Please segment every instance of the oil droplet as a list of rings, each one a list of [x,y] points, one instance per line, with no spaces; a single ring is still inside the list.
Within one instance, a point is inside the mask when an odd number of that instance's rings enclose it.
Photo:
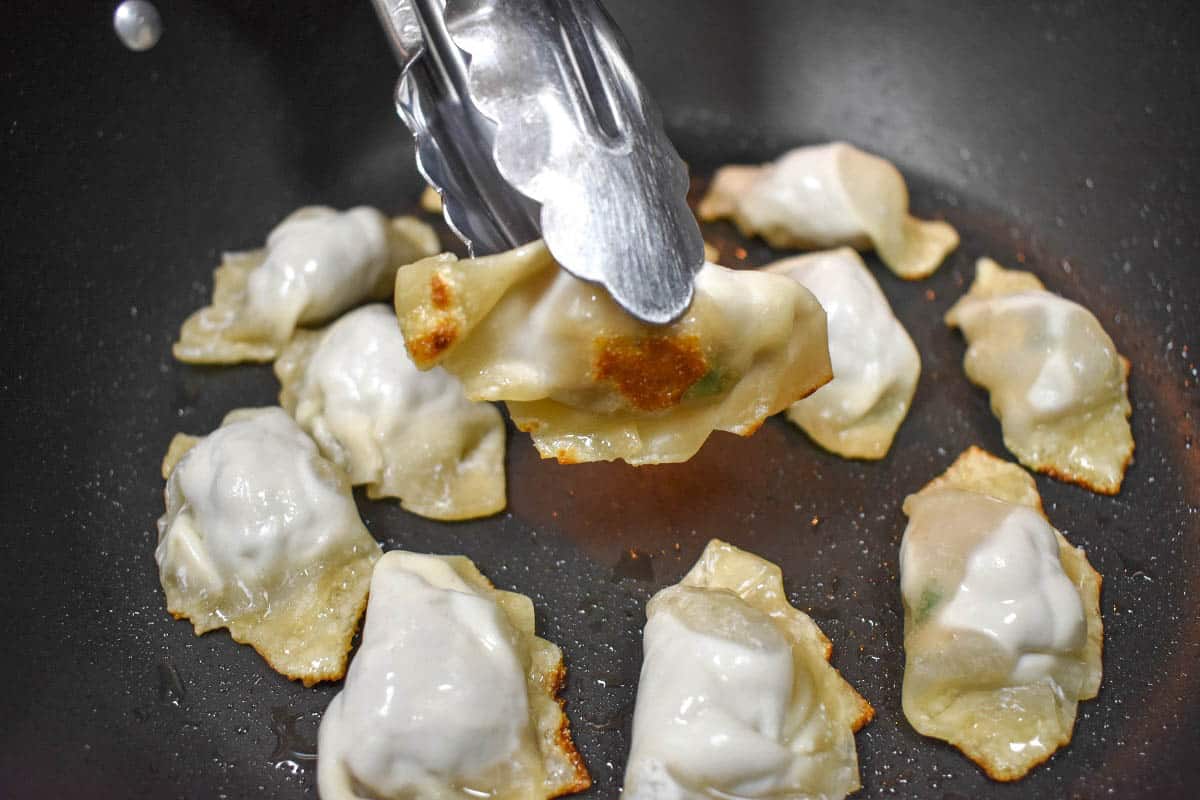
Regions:
[[[155,46],[161,37],[162,29],[161,17],[154,5],[146,0],[125,0],[115,10],[113,18],[114,30],[121,42],[129,49],[136,52],[145,51]]]
[[[613,570],[612,580],[616,582],[626,578],[641,581],[652,582],[654,578],[652,559],[649,553],[641,552],[636,549],[632,548],[623,551]]]
[[[1118,551],[1117,555],[1122,564],[1123,570],[1127,577],[1135,579],[1139,579],[1146,582],[1153,582],[1154,578],[1144,563],[1125,554]]]
[[[273,707],[271,725],[276,738],[276,745],[270,757],[275,768],[289,771],[293,776],[317,759],[316,749],[313,739],[315,732],[315,726],[311,721],[319,721],[321,714],[317,712],[306,712],[296,713],[285,707]],[[312,728],[312,732],[303,732],[298,729],[304,721],[310,722],[304,728]]]
[[[610,672],[593,673],[596,684],[602,688],[613,688],[625,686],[625,680],[623,676],[618,673]]]
[[[626,723],[632,719],[634,708],[633,704],[626,704],[619,709],[614,713],[606,718],[596,721],[585,718],[585,722],[590,728],[601,731],[615,730],[624,728]]]
[[[176,668],[166,659],[161,659],[157,665],[158,698],[161,703],[180,707],[185,699],[186,692],[181,678]]]

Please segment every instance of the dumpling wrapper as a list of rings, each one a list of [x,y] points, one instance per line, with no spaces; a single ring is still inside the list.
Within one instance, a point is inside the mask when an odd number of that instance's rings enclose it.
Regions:
[[[1099,604],[1101,580],[1080,548],[1075,548],[1045,520],[1034,480],[1023,469],[972,446],[944,474],[904,501],[904,511],[911,518],[901,546],[901,582],[905,613],[905,667],[902,709],[917,732],[950,742],[980,766],[993,780],[1016,781],[1070,741],[1079,701],[1096,697],[1101,682],[1103,629]]]
[[[811,618],[788,603],[779,566],[714,538],[681,583],[658,592],[648,604],[643,665],[634,716],[632,742],[622,795],[629,800],[697,800],[720,797],[795,799],[844,797],[860,787],[854,733],[873,718],[873,708],[830,666],[831,644]]]
[[[760,235],[775,248],[824,249],[847,245],[859,250],[875,250],[886,265],[901,278],[913,280],[930,276],[960,241],[956,232],[947,222],[919,220],[908,213],[909,199],[904,179],[892,163],[842,142],[793,149],[772,163],[762,166],[727,166],[718,170],[696,212],[704,222],[730,217],[745,236]]]
[[[505,401],[516,425],[531,434],[541,455],[567,463],[622,459],[634,465],[688,460],[715,429],[750,436],[765,420],[831,379],[824,312],[810,292],[786,277],[705,265],[696,278],[694,301],[683,319],[669,326],[649,326],[628,315],[601,289],[562,271],[540,241],[494,256],[463,261],[448,253],[402,268],[397,275],[396,309],[410,354],[420,369],[439,364],[463,382],[468,399]]]
[[[353,635],[364,607],[372,568],[381,551],[362,523],[344,474],[319,454],[315,445],[281,408],[257,408],[231,411],[218,429],[206,437],[175,436],[164,460],[166,514],[158,520],[159,537],[155,555],[170,614],[191,620],[197,635],[226,626],[235,641],[252,646],[276,671],[308,684],[342,678]]]
[[[437,520],[457,520],[491,515],[505,508],[505,427],[502,416],[492,404],[467,401],[460,382],[440,367],[421,372],[411,363],[393,309],[385,304],[372,304],[352,311],[321,331],[298,331],[273,365],[281,384],[280,403],[318,443],[325,456],[346,471],[353,485],[366,484],[369,498],[398,497],[406,510]]]
[[[351,664],[344,687],[327,708],[319,730],[317,784],[322,800],[392,800],[488,797],[497,800],[542,800],[587,789],[591,780],[570,738],[569,723],[556,696],[566,675],[560,648],[535,635],[534,607],[526,596],[494,589],[468,558],[390,551],[375,567],[362,643]]]
[[[421,195],[419,200],[419,204],[422,210],[431,214],[442,214],[443,210],[443,203],[441,195],[432,186],[426,186]]]
[[[355,306],[389,297],[398,267],[438,252],[440,247],[432,227],[412,217],[388,219],[371,207],[358,207],[342,212],[324,206],[304,207],[292,213],[269,233],[265,249],[227,254],[214,274],[213,304],[189,315],[172,350],[176,359],[191,363],[227,364],[274,359],[298,326],[320,324]]]
[[[1134,451],[1127,384],[1130,363],[1121,355],[1096,318],[1085,308],[1048,291],[1032,273],[1005,269],[990,259],[980,259],[971,289],[945,315],[946,324],[961,329],[968,344],[963,366],[970,380],[989,391],[992,409],[1001,422],[1005,446],[1029,468],[1104,494],[1117,494]]]
[[[893,312],[888,300],[858,254],[848,247],[795,257],[770,264],[765,270],[790,277],[811,290],[825,310],[828,321],[829,345],[834,379],[812,395],[789,406],[786,416],[822,447],[845,458],[878,459],[885,457],[898,429],[908,413],[920,374],[921,361],[914,343]]]

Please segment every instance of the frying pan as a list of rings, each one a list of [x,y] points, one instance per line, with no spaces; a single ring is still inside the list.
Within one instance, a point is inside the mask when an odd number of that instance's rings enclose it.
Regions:
[[[964,243],[931,280],[908,285],[869,261],[924,359],[913,410],[883,462],[848,462],[821,452],[783,419],[772,419],[750,440],[717,433],[690,463],[635,469],[617,463],[564,467],[540,461],[524,435],[509,432],[509,510],[493,519],[448,525],[413,517],[392,503],[360,503],[370,528],[387,547],[468,554],[497,585],[533,596],[541,634],[563,645],[569,669],[568,710],[598,798],[617,797],[629,740],[645,600],[679,578],[713,535],[780,562],[791,602],[811,613],[835,644],[834,663],[878,711],[858,740],[865,797],[1194,797],[1200,774],[1200,581],[1198,577],[1200,262],[1200,8],[1190,3],[1028,3],[616,0],[610,3],[681,152],[699,176],[723,161],[764,161],[790,146],[842,138],[896,161],[909,180],[917,213],[950,219]],[[389,108],[395,69],[367,2],[159,2],[166,33],[153,51],[131,54],[111,34],[111,4],[8,3],[2,52],[3,281],[3,534],[0,538],[0,796],[11,798],[314,797],[313,739],[318,718],[337,686],[306,689],[271,672],[254,652],[220,632],[200,637],[166,615],[152,554],[162,502],[158,463],[173,432],[208,433],[231,407],[274,403],[277,389],[268,366],[199,369],[173,363],[168,349],[184,316],[206,301],[220,250],[256,247],[273,224],[301,203],[374,204],[395,213],[412,207],[420,189],[406,135]],[[1091,308],[1131,362],[1136,457],[1121,495],[1109,499],[1038,476],[1051,520],[1087,552],[1104,579],[1105,679],[1100,698],[1082,705],[1072,744],[1017,785],[996,785],[951,747],[916,735],[901,716],[902,622],[896,572],[902,501],[970,444],[1005,453],[985,396],[961,373],[962,340],[939,321],[984,254],[1035,270],[1051,288]],[[773,254],[717,225],[706,233],[752,266]]]

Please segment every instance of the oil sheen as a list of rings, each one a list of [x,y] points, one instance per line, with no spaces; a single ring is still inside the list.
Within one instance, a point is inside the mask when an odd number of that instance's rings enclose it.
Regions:
[[[380,280],[389,265],[386,218],[374,208],[360,207],[341,212],[325,207],[309,207],[294,213],[273,229],[267,239],[267,256],[262,266],[251,274],[247,283],[247,304],[258,317],[279,320],[288,333],[292,325],[319,322],[360,301],[366,287],[372,287]]]
[[[265,591],[330,552],[353,547],[362,528],[351,494],[318,453],[314,444],[281,408],[252,409],[208,435],[183,457],[167,482],[168,512],[160,522],[162,533],[155,556],[161,568],[174,574],[182,588],[213,595],[236,587],[250,608],[267,603]]]
[[[344,690],[331,702],[320,727],[318,776],[322,797],[341,798],[342,786],[361,786],[366,796],[383,798],[446,797],[489,791],[472,780],[515,758],[529,732],[529,705],[525,675],[517,651],[516,633],[494,600],[475,591],[443,560],[430,556],[394,551],[385,554],[375,568],[362,644],[349,669]]]
[[[677,586],[663,591],[650,602],[644,635],[645,655],[634,718],[632,743],[624,795],[633,800],[674,800],[717,796],[768,797],[785,774],[792,755],[784,741],[785,716],[793,690],[794,665],[791,647],[767,615],[730,593]]]
[[[908,531],[901,552],[902,587],[910,602],[920,604],[919,596],[931,586],[945,585],[936,575],[960,574],[928,622],[951,631],[970,631],[988,638],[1013,660],[1010,681],[1018,685],[1052,677],[1057,657],[1071,655],[1083,646],[1086,636],[1086,621],[1078,590],[1063,570],[1057,536],[1045,518],[1033,509],[966,492],[944,491],[923,498],[913,524],[935,509],[971,515],[959,528],[972,531],[971,540],[940,544],[924,538],[917,546]],[[956,571],[946,561],[957,556],[962,564]]]

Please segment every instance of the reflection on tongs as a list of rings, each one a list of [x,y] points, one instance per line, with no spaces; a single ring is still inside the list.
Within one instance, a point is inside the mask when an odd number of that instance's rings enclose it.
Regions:
[[[419,171],[442,196],[446,221],[476,256],[499,252],[541,237],[562,267],[581,278],[603,285],[623,308],[644,321],[663,324],[681,317],[691,302],[694,276],[705,260],[699,228],[686,203],[687,170],[663,131],[661,118],[627,62],[620,32],[596,0],[373,0],[404,70],[397,89],[397,111],[415,135]]]

